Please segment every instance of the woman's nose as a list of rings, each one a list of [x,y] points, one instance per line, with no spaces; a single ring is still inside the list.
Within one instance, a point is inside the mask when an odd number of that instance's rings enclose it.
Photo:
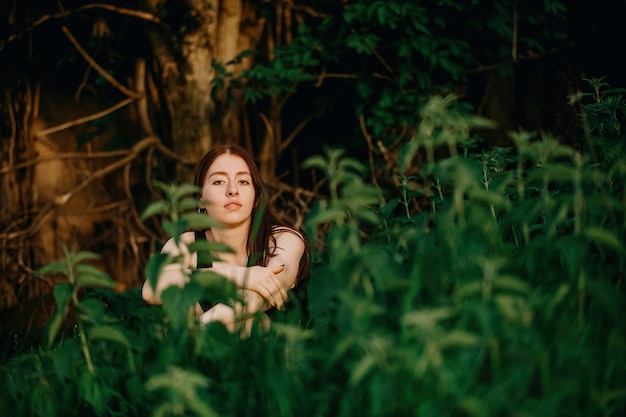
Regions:
[[[238,190],[236,186],[236,184],[232,183],[228,185],[227,191],[227,195],[229,196],[233,196],[238,195]]]

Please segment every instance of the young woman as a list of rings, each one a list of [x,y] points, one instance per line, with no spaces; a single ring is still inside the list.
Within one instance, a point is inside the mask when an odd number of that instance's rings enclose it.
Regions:
[[[242,146],[230,144],[214,147],[201,160],[197,167],[194,184],[201,189],[199,197],[205,213],[224,227],[185,232],[181,237],[182,247],[178,248],[171,237],[160,251],[176,256],[182,253],[184,258],[183,265],[172,264],[165,267],[160,277],[155,292],[147,280],[143,285],[142,294],[146,301],[153,304],[161,303],[160,294],[171,285],[184,285],[185,277],[181,269],[209,269],[223,276],[237,285],[241,290],[244,302],[232,306],[224,304],[213,305],[205,311],[199,310],[201,324],[220,320],[229,330],[242,329],[248,334],[256,316],[260,314],[266,326],[269,322],[268,313],[281,308],[289,301],[289,292],[302,302],[304,285],[309,276],[310,250],[305,238],[299,231],[281,221],[266,195],[266,190],[256,163],[250,154]],[[200,238],[226,245],[233,252],[218,254],[221,261],[199,266],[197,253],[189,253],[185,246]],[[257,233],[252,233],[252,224],[259,224]]]

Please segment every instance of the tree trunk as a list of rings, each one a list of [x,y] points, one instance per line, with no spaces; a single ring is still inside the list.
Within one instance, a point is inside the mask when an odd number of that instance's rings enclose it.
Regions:
[[[162,132],[168,135],[174,150],[185,159],[193,160],[206,151],[212,144],[210,120],[215,108],[210,92],[214,74],[211,64],[214,53],[211,48],[212,28],[216,19],[217,1],[187,0],[187,6],[194,14],[194,30],[180,30],[176,33],[165,32],[159,27],[150,26],[147,30],[158,72],[156,76],[163,90],[167,116],[170,122],[169,132]],[[190,168],[179,163],[176,175],[180,181],[188,181],[192,178]],[[147,0],[144,5],[147,11],[157,15],[162,2],[158,0]]]
[[[259,39],[254,39],[256,24],[242,34],[241,27],[244,8],[241,0],[187,0],[186,6],[190,10],[186,19],[193,18],[192,23],[178,27],[171,26],[171,33],[153,25],[147,30],[158,70],[157,77],[162,87],[165,98],[167,117],[170,121],[168,140],[174,150],[187,160],[194,161],[208,149],[215,144],[230,140],[238,141],[241,136],[240,118],[244,106],[241,94],[231,95],[226,88],[212,91],[216,73],[212,65],[213,59],[225,66],[226,71],[237,73],[250,62],[226,64],[235,59],[243,47],[253,47]],[[188,181],[192,179],[191,166],[178,165],[177,177],[178,181]],[[157,15],[162,2],[158,0],[145,0],[144,8]],[[255,6],[246,3],[246,14],[248,17]]]

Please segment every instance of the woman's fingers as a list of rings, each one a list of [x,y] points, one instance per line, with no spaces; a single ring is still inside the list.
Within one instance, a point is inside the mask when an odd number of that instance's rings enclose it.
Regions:
[[[276,304],[276,307],[280,308],[284,302],[288,301],[288,295],[287,291],[282,284],[282,282],[275,276],[283,271],[284,271],[285,265],[279,265],[281,266],[273,267],[271,269],[274,274],[274,277],[276,281],[276,285],[280,292],[281,300],[280,304]]]
[[[276,275],[280,273],[284,270],[284,265],[281,265],[273,267],[268,267],[265,272],[268,273],[266,277],[267,278],[266,282],[268,286],[265,288],[269,295],[270,296],[265,298],[272,304],[270,305],[280,308],[287,299],[288,298],[287,293],[280,280]]]
[[[277,274],[283,271],[285,266],[283,265],[278,265],[280,266],[272,267],[271,269],[274,274]]]
[[[288,296],[287,291],[282,284],[281,280],[276,276],[284,270],[284,265],[278,265],[280,266],[268,267],[256,267],[255,279],[251,281],[251,285],[254,281],[257,285],[252,285],[248,288],[256,291],[273,306],[280,308],[284,302],[288,300]]]

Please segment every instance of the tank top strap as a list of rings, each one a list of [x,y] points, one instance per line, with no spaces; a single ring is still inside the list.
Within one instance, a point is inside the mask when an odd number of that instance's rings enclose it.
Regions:
[[[212,263],[209,258],[210,254],[200,250],[197,254],[197,263],[196,268],[208,268],[212,266]],[[206,241],[206,230],[195,230],[194,233],[194,237],[196,242]]]

